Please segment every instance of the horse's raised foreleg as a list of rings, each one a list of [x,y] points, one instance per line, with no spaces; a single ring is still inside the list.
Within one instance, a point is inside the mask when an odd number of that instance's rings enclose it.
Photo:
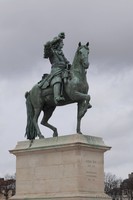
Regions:
[[[48,123],[48,121],[52,115],[54,110],[55,110],[56,107],[52,107],[42,110],[44,111],[44,115],[42,120],[41,123],[43,125],[51,129],[52,131],[53,129],[53,137],[57,137],[58,135],[57,128]]]
[[[89,109],[93,106],[90,104],[90,99],[91,99],[90,95],[86,94],[76,91],[74,94],[73,92],[72,99],[75,100],[81,101],[79,100],[83,101],[81,100],[86,100],[86,105],[88,110]]]
[[[38,124],[38,118],[40,114],[41,110],[40,108],[34,108],[34,114],[33,121],[35,128],[37,132],[37,134],[40,139],[43,138],[45,137],[41,134]]]
[[[80,101],[81,100],[86,100],[89,104],[90,99],[90,95],[86,94],[85,94],[77,91],[73,93],[73,98],[77,98],[75,99]]]
[[[78,134],[82,134],[81,129],[81,120],[82,118],[85,114],[87,110],[88,106],[88,104],[86,100],[78,102],[78,103],[77,107],[78,105],[77,113],[77,132]]]

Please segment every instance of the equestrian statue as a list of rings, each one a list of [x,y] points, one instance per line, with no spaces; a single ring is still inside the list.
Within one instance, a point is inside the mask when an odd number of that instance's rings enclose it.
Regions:
[[[35,85],[33,87],[30,91],[25,93],[27,112],[27,123],[25,136],[30,140],[34,140],[37,136],[40,138],[45,138],[42,134],[38,125],[38,119],[40,115],[41,111],[43,111],[43,116],[41,124],[49,128],[53,131],[53,137],[57,137],[58,133],[57,128],[50,124],[48,121],[52,115],[56,107],[57,106],[61,106],[73,103],[77,103],[77,127],[76,129],[77,133],[82,134],[80,127],[82,117],[84,116],[88,109],[92,107],[90,103],[90,96],[88,93],[89,86],[88,86],[86,74],[89,67],[88,57],[89,53],[89,41],[86,45],[82,45],[80,41],[77,48],[72,65],[70,63],[66,58],[62,50],[63,46],[63,39],[65,38],[65,34],[66,33],[62,32],[56,37],[52,40],[47,42],[44,46],[44,58],[48,58],[51,64],[51,70],[50,74],[44,74],[39,82]]]

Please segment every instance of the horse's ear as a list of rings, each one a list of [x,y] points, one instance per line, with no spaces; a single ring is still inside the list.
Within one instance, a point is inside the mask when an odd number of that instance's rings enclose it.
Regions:
[[[87,48],[89,46],[89,42],[87,42],[86,44]]]
[[[79,44],[79,48],[81,46],[81,42],[79,42],[78,46]]]

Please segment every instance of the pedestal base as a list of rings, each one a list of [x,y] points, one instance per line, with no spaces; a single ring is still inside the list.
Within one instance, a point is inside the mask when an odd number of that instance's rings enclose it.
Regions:
[[[55,138],[50,138],[38,140],[34,140],[32,144],[28,141],[18,142],[18,143],[15,149],[10,151],[12,153],[16,155],[16,195],[11,200],[52,200],[58,199],[63,200],[103,200],[112,199],[104,194],[104,152],[111,148],[104,145],[102,138],[83,135],[76,134],[74,135],[62,136]]]
[[[108,196],[103,194],[103,195],[100,196],[96,195],[91,195],[87,196],[87,194],[85,197],[81,196],[76,196],[72,197],[74,196],[60,197],[62,196],[54,197],[42,197],[36,196],[38,197],[32,196],[33,197],[27,196],[23,196],[19,197],[21,196],[16,196],[16,195],[11,198],[11,200],[112,200],[112,198]]]

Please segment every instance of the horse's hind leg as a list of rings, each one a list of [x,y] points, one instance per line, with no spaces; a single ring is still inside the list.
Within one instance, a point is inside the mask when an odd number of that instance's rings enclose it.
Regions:
[[[52,107],[42,110],[44,111],[44,115],[42,120],[41,123],[43,125],[51,129],[52,131],[53,129],[53,137],[57,137],[58,135],[57,128],[48,123],[48,121],[52,115],[54,110],[55,110],[56,107]]]
[[[33,122],[37,132],[38,137],[40,138],[44,138],[45,137],[41,134],[38,124],[38,118],[40,114],[41,110],[40,108],[34,108],[34,113]]]

